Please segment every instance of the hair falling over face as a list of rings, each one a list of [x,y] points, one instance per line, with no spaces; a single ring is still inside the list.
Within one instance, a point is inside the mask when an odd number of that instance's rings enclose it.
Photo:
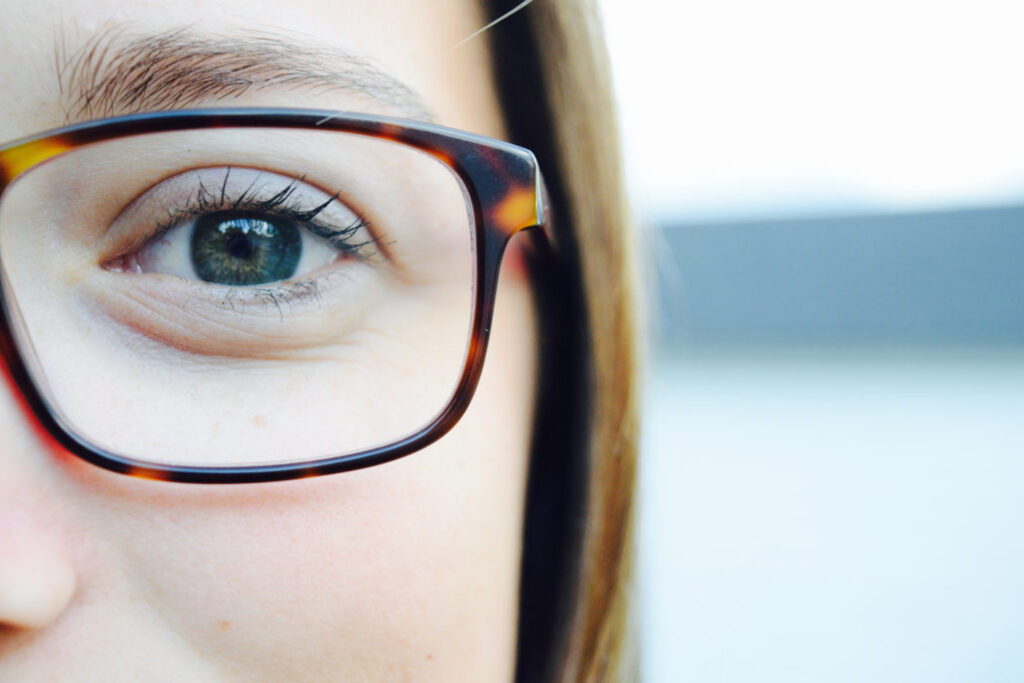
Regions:
[[[632,610],[634,496],[638,433],[638,317],[632,225],[622,178],[617,122],[607,54],[596,4],[589,0],[536,0],[490,30],[492,57],[512,140],[534,149],[547,176],[552,195],[554,240],[566,250],[570,264],[540,287],[547,300],[539,303],[542,316],[542,385],[527,507],[520,617],[518,680],[597,681],[635,680],[638,676],[638,642]],[[490,16],[501,16],[517,3],[486,2]]]

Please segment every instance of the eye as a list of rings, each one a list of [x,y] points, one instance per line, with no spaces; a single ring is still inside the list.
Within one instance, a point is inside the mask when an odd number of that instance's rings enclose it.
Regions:
[[[482,304],[478,263],[484,245],[473,196],[454,169],[438,157],[400,142],[331,130],[215,127],[129,136],[81,146],[35,168],[5,189],[0,215],[3,298],[31,373],[75,438],[104,450],[152,463],[224,467],[279,464],[371,449],[409,437],[435,421],[459,390]]]
[[[139,273],[161,273],[214,284],[239,287],[272,284],[310,275],[346,258],[366,258],[375,251],[374,240],[364,219],[338,199],[338,194],[329,195],[306,181],[265,171],[226,168],[193,170],[165,180],[139,198],[148,211],[134,211],[129,215],[164,215],[140,246],[109,263],[110,269]]]

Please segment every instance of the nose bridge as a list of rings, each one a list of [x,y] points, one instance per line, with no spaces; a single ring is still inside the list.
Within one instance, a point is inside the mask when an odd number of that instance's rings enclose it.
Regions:
[[[41,452],[50,457],[68,457],[68,453],[44,426],[39,417],[45,410],[38,394],[32,387],[26,360],[18,351],[17,336],[25,337],[21,315],[16,302],[9,292],[6,269],[4,265],[4,245],[0,239],[0,470],[13,450],[37,455]],[[45,134],[0,146],[0,222],[4,214],[4,203],[10,187],[22,174],[75,148],[79,143],[70,136],[62,134]],[[10,439],[27,444],[24,448],[15,448]],[[4,233],[0,230],[1,239]]]
[[[0,286],[0,509],[9,501],[37,488],[48,489],[42,483],[45,478],[46,468],[50,467],[59,459],[69,455],[49,433],[34,413],[32,399],[36,394],[30,387],[27,367],[20,358],[8,320],[6,287]]]
[[[19,354],[10,321],[16,321],[20,319],[17,315],[9,315],[10,298],[7,294],[6,281],[2,272],[2,251],[0,251],[0,464],[5,459],[5,451],[16,450],[42,452],[51,457],[66,455],[64,450],[41,423],[33,409],[33,399],[36,393],[31,387],[26,365]]]

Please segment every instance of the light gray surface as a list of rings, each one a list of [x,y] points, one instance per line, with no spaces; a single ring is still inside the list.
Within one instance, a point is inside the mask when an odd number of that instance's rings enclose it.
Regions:
[[[1024,552],[1021,539],[1024,498],[1024,354],[976,350],[943,353],[756,356],[688,353],[658,358],[649,385],[642,469],[640,543],[644,665],[647,682],[795,683],[1024,681]]]

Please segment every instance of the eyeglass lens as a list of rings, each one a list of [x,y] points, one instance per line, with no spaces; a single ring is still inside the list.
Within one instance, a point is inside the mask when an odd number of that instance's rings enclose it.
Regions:
[[[448,166],[426,153],[395,142],[348,133],[260,128],[195,130],[128,137],[79,148],[27,172],[9,187],[0,203],[0,267],[17,343],[39,388],[66,429],[93,447],[153,464],[207,466],[263,465],[302,461],[380,447],[421,430],[446,406],[457,386],[467,353],[474,296],[474,228],[464,186]]]

